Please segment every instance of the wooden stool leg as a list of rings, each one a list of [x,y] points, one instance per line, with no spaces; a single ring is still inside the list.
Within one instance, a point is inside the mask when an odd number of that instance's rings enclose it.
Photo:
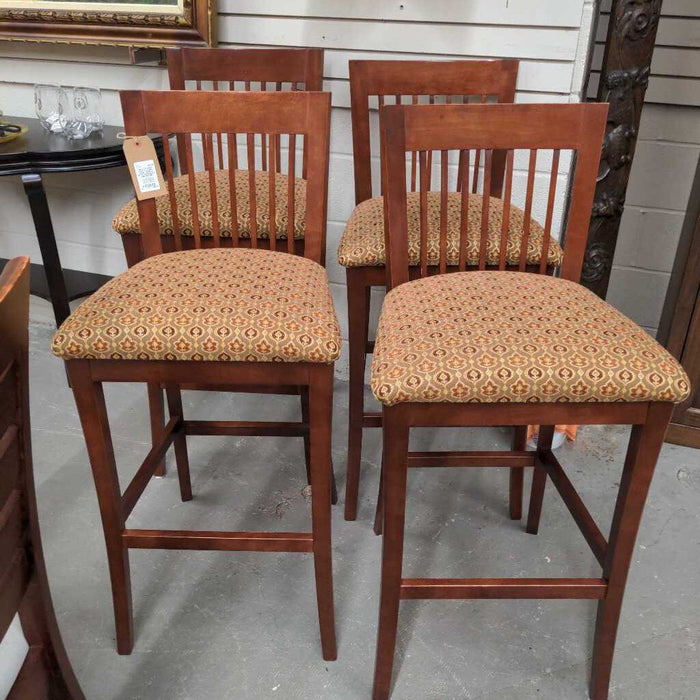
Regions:
[[[300,398],[302,422],[309,424],[309,391],[308,387],[300,387]],[[304,443],[304,448],[307,482],[309,485],[311,482],[310,442],[310,438],[308,434],[303,437]]]
[[[521,519],[522,515],[523,488],[524,480],[524,467],[511,467],[510,472],[509,495],[510,518],[516,520]],[[513,451],[522,451],[526,449],[527,439],[527,426],[516,426],[514,430]]]
[[[379,618],[373,694],[373,700],[385,700],[389,697],[397,631],[401,584],[407,475],[407,463],[409,428],[400,418],[393,415],[391,408],[385,407],[383,413],[383,440],[384,494],[382,567]]]
[[[333,365],[315,367],[312,371],[310,391],[310,447],[311,467],[313,547],[317,600],[323,659],[328,660],[335,660],[337,656],[334,611],[331,536],[331,443],[333,384]]]
[[[308,387],[300,387],[300,393],[302,422],[309,424],[309,392]],[[303,437],[304,443],[304,449],[307,479],[307,484],[311,483],[310,443],[310,438],[308,434]],[[337,487],[332,462],[331,460],[330,468],[331,490],[331,504],[336,505],[338,501]]]
[[[536,457],[529,506],[528,518],[527,522],[526,531],[531,534],[537,534],[539,525],[547,477],[546,469]],[[551,448],[555,426],[540,426],[537,448],[538,454],[542,451],[549,451]]]
[[[152,441],[153,446],[158,441],[165,425],[165,419],[163,393],[158,383],[147,383],[150,422]],[[155,470],[154,475],[161,477],[165,475],[166,471],[165,459],[164,457]]]
[[[382,534],[382,528],[384,508],[384,465],[383,460],[380,469],[380,475],[374,523],[373,532],[378,536]]]
[[[365,285],[358,270],[348,268],[346,272],[349,328],[349,414],[345,504],[345,520],[356,520],[357,512],[361,463],[363,412],[364,408],[364,380],[366,357],[366,344],[368,339],[369,305],[371,287]]]
[[[605,598],[599,602],[598,607],[593,654],[590,696],[593,700],[607,700],[617,630],[626,581],[645,502],[658,456],[662,446],[665,433],[673,408],[672,404],[658,403],[650,404],[646,424],[633,426],[611,527],[603,577],[608,580],[608,590]]]
[[[117,641],[118,654],[130,654],[133,647],[133,620],[128,549],[123,543],[122,536],[125,525],[121,504],[121,496],[102,384],[92,381],[88,361],[77,360],[66,363],[68,372],[83,430],[96,488],[105,538],[111,582]]]
[[[192,494],[188,454],[186,440],[186,435],[182,429],[175,435],[174,442],[174,447],[181,497],[182,501],[188,501],[192,499]],[[168,385],[166,389],[167,400],[169,413],[171,418],[178,416],[184,421],[184,414],[180,388],[175,385]]]

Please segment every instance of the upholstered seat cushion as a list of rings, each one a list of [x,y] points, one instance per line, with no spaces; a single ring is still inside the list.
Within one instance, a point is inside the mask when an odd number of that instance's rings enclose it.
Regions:
[[[340,332],[330,293],[325,269],[313,261],[294,255],[257,249],[196,249],[159,255],[144,260],[110,281],[77,308],[62,325],[53,338],[52,352],[65,359],[176,360],[333,363],[338,357],[341,345]]]
[[[339,263],[345,267],[368,266],[383,266],[386,261],[385,251],[383,197],[375,197],[359,204],[353,211],[348,221],[339,246],[338,257]],[[479,262],[482,212],[482,197],[471,193],[468,200],[467,245],[467,264],[476,266]],[[461,193],[448,193],[447,240],[447,265],[459,264],[459,249],[461,218]],[[499,265],[503,220],[503,200],[491,197],[489,204],[489,231],[486,254],[487,265]],[[509,214],[506,253],[507,265],[517,265],[520,261],[525,215],[521,209],[511,205]],[[429,192],[427,196],[428,206],[428,265],[435,265],[439,262],[440,196],[439,192]],[[408,232],[409,244],[409,263],[416,266],[419,262],[420,216],[420,193],[410,192],[407,196]],[[527,248],[527,264],[536,265],[540,263],[543,245],[544,230],[536,220],[531,219]],[[548,265],[555,267],[563,260],[563,251],[560,245],[552,238],[548,253]]]
[[[215,188],[220,236],[233,237],[232,224],[229,170],[218,170],[215,174]],[[250,193],[249,171],[235,171],[236,208],[238,227],[238,235],[243,238],[251,238]],[[201,171],[194,174],[200,235],[213,236],[213,222],[208,171]],[[179,176],[173,179],[177,210],[177,215],[181,235],[193,236],[193,216],[189,180],[188,176]],[[255,171],[255,178],[257,235],[262,238],[269,238],[270,229],[269,192],[269,176],[267,172]],[[275,229],[277,238],[287,238],[288,216],[288,176],[275,173]],[[141,233],[136,202],[133,198],[118,212],[113,221],[113,229],[120,234]],[[304,237],[306,212],[306,180],[295,178],[294,216],[294,238],[299,239]],[[165,195],[156,199],[156,206],[161,235],[174,235],[174,227],[169,195]]]
[[[689,395],[689,379],[678,362],[642,329],[584,287],[571,281],[528,273],[488,271],[436,275],[400,285],[385,296],[373,355],[371,383],[374,396],[386,405],[408,402],[628,402],[651,401],[680,402]]]

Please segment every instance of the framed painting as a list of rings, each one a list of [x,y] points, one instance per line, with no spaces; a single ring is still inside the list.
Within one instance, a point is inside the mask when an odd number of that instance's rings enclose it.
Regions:
[[[216,15],[213,0],[117,0],[107,3],[90,0],[71,1],[61,0],[0,0],[0,39],[16,41],[47,41],[52,42],[159,48],[170,46],[205,46],[215,44],[214,22]]]

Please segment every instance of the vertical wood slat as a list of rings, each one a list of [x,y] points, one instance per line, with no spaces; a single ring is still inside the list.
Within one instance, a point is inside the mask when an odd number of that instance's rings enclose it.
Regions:
[[[539,274],[545,274],[547,268],[552,226],[554,205],[556,193],[559,162],[560,158],[560,149],[554,149],[552,156],[552,168],[550,176],[550,182],[544,234],[543,238],[542,247],[539,270]]]
[[[484,181],[482,201],[481,232],[479,251],[479,270],[484,270],[486,267],[487,251],[489,234],[490,197],[491,173],[493,149],[485,149],[484,174]]]
[[[279,173],[281,172],[281,135],[277,134],[271,137],[275,139],[276,153],[277,154],[276,161],[276,172]],[[276,91],[281,92],[283,88],[282,82],[276,82]]]
[[[464,160],[465,154],[469,152],[461,148],[458,154],[457,181],[456,186],[458,192],[462,192],[462,184],[464,179],[463,174],[465,164]],[[467,159],[467,171],[468,173],[469,163]],[[467,186],[468,188],[468,181]]]
[[[464,153],[468,153],[468,151],[460,150],[458,154],[458,162],[457,179],[456,188],[457,192],[461,192],[463,180],[464,157]],[[462,98],[456,103],[464,104],[468,102],[468,96],[466,95],[456,96]],[[466,167],[468,172],[469,164],[469,159],[467,159]],[[452,98],[449,100],[452,101]],[[467,180],[468,183],[468,177]]]
[[[511,201],[512,184],[514,165],[514,150],[509,150],[506,157],[505,174],[505,189],[503,201],[503,209],[502,226],[500,247],[499,270],[505,270],[507,262],[507,245],[509,233]]]
[[[427,162],[428,176],[429,190],[432,186],[432,151],[427,151]],[[429,95],[429,104],[433,105],[435,104],[436,96],[434,95]]]
[[[308,154],[307,142],[306,137],[302,135],[302,176],[303,180],[307,178]],[[296,155],[296,135],[290,135],[289,146],[294,152]],[[299,83],[292,83],[292,91],[297,91],[299,88]],[[302,83],[302,89],[306,89],[306,85]]]
[[[249,190],[250,231],[251,243],[251,248],[257,248],[258,238],[257,216],[255,164],[255,133],[246,133],[247,153],[247,159]]]
[[[206,156],[205,161],[209,163],[206,169],[208,174],[210,201],[212,217],[212,233],[215,247],[220,247],[220,229],[218,205],[218,201],[216,189],[216,173],[214,161],[213,142],[215,134],[211,133],[204,134],[203,144]]]
[[[238,168],[238,137],[236,133],[227,133],[227,157],[229,172],[229,177],[230,187],[235,188],[235,172]],[[235,245],[238,246],[238,232],[237,219],[234,219],[233,209],[235,196],[232,195],[231,203],[232,209],[232,236],[234,223],[236,228],[235,231],[236,238]],[[229,91],[235,91],[235,81],[229,81]]]
[[[481,151],[478,147],[475,150],[475,157],[473,177],[472,184],[472,193],[476,194],[478,190],[478,182],[480,165],[481,155]]]
[[[190,133],[184,135],[185,139],[185,143],[187,170],[192,214],[192,219],[193,233],[195,248],[201,248],[201,236],[200,223],[197,198],[196,193],[195,174],[194,170],[192,146],[192,137]]]
[[[419,204],[420,210],[419,214],[420,224],[420,239],[419,243],[420,271],[421,278],[427,276],[427,259],[428,237],[428,219],[427,215],[428,203],[427,193],[429,188],[429,176],[428,157],[426,151],[419,151],[420,181],[420,200]]]
[[[381,95],[377,95],[378,101],[378,108],[380,120],[381,120],[381,111],[385,103],[385,99],[384,95],[379,94]],[[385,193],[384,191],[385,185],[384,178],[380,176],[380,193],[383,197]]]
[[[440,222],[439,245],[439,269],[441,274],[446,273],[447,261],[447,235],[448,213],[448,150],[441,150],[440,178]]]
[[[269,200],[268,204],[269,218],[269,244],[270,250],[277,250],[276,206],[275,187],[276,161],[277,160],[275,135],[271,134],[269,142],[269,161],[268,176],[269,192],[268,196]]]
[[[472,193],[476,194],[478,191],[478,185],[479,173],[481,157],[481,149],[475,149],[475,158],[474,171],[472,185]],[[481,95],[480,103],[484,104],[487,99],[487,95]],[[484,194],[486,191],[484,188]]]
[[[168,190],[170,211],[173,225],[173,231],[175,250],[182,251],[182,239],[178,212],[177,201],[175,195],[174,178],[168,134],[163,134],[162,137],[164,156],[166,167],[166,181]]]
[[[459,266],[460,271],[466,271],[467,255],[467,248],[469,232],[469,173],[470,151],[466,149],[459,152],[459,162],[462,167],[458,172],[458,190],[461,194],[460,223]]]
[[[267,133],[261,133],[261,154],[262,170],[265,171],[267,170]],[[267,83],[261,80],[260,86],[261,92],[266,92],[267,88]]]
[[[232,243],[234,247],[239,247],[239,232],[237,206],[236,173],[238,166],[237,143],[237,135],[234,133],[227,133],[227,140],[228,171],[231,221],[231,231]]]
[[[417,152],[412,150],[411,155],[411,192],[416,192],[416,184],[417,162]],[[418,95],[412,95],[411,104],[418,104]]]
[[[224,169],[223,144],[223,134],[217,133],[216,135],[217,149],[219,169]],[[219,82],[215,80],[213,83],[213,88],[214,92],[219,91]]]
[[[519,266],[519,271],[525,271],[527,263],[527,254],[530,232],[530,227],[533,198],[535,174],[537,155],[537,149],[531,149],[530,154],[528,170],[528,176],[524,214],[523,230],[521,240],[521,246]]]
[[[294,178],[295,167],[290,169],[292,162],[296,165],[296,134],[288,134],[288,148],[289,152],[288,167],[288,176],[292,181]],[[302,178],[306,179],[307,173],[307,145],[305,139],[302,143]],[[298,91],[298,83],[292,83],[291,91]],[[288,247],[290,253],[291,251],[288,240]]]
[[[293,145],[295,142],[295,135],[290,133],[289,137],[288,174],[288,183],[287,206],[288,221],[287,226],[287,253],[294,253],[295,223],[295,158],[296,154]]]

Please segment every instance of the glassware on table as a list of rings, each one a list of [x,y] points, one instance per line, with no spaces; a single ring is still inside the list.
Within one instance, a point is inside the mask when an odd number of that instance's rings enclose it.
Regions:
[[[104,124],[104,120],[101,114],[101,91],[97,88],[73,87],[75,88],[62,88],[59,98],[60,106],[60,123],[64,134],[72,139],[78,140],[86,138],[96,131],[101,131]]]
[[[62,131],[62,127],[60,123],[60,117],[61,103],[60,99],[61,93],[61,87],[57,84],[36,84],[34,87],[34,92],[35,112],[43,128],[52,133],[58,133]]]

